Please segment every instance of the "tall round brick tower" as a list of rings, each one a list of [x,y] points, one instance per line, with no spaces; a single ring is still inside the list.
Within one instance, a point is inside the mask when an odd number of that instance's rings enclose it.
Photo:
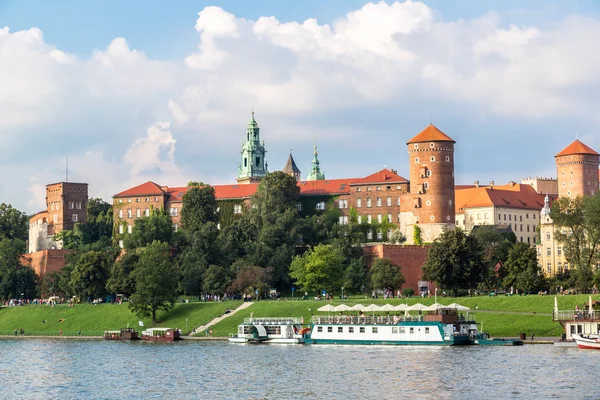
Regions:
[[[406,226],[405,232],[409,242],[413,242],[414,225],[418,224],[421,230],[421,237],[423,242],[430,242],[436,239],[444,228],[453,228],[455,223],[454,158],[454,140],[445,134],[432,124],[424,129],[424,130],[407,142],[410,167],[410,193],[406,210],[412,210],[412,225],[410,217],[405,220]]]
[[[600,154],[578,140],[576,140],[555,156],[558,176],[558,191],[559,197],[565,197],[590,196],[598,192],[599,186],[599,174],[598,170],[600,162]]]

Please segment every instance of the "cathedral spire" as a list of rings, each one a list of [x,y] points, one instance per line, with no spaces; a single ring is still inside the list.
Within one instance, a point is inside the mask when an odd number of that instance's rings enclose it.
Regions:
[[[324,174],[321,172],[320,167],[320,163],[318,159],[318,155],[316,142],[316,138],[315,137],[312,165],[311,172],[306,179],[309,181],[320,180],[324,180],[325,178]]]
[[[250,183],[260,181],[267,173],[267,168],[265,158],[266,152],[264,142],[260,143],[260,129],[254,115],[254,110],[253,108],[251,118],[247,125],[246,136],[246,140],[242,145],[242,152],[241,150],[242,161],[238,168],[238,176],[237,181],[240,183]]]

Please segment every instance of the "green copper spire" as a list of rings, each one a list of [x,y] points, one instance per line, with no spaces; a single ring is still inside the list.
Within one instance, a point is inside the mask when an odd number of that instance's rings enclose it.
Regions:
[[[321,180],[325,180],[325,175],[321,172],[320,167],[320,163],[318,159],[317,147],[316,142],[316,137],[315,139],[314,150],[312,164],[312,168],[310,173],[305,180],[310,181]]]
[[[246,142],[243,143],[241,152],[242,160],[241,164],[239,164],[238,176],[237,181],[240,183],[250,183],[260,181],[268,172],[265,158],[266,152],[264,145],[264,140],[261,145],[260,138],[260,129],[254,117],[254,111],[253,109],[251,119],[248,123],[246,133]]]

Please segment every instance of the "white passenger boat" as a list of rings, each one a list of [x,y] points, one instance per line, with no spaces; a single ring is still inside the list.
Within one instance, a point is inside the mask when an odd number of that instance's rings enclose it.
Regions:
[[[595,349],[600,350],[600,340],[598,335],[583,336],[578,334],[572,334],[572,338],[576,341],[578,347],[582,349]]]
[[[297,344],[304,343],[302,331],[302,318],[291,318],[287,317],[275,318],[251,318],[244,318],[244,323],[239,325],[237,334],[230,334],[229,341],[235,343],[262,343],[285,344]]]
[[[406,305],[396,306],[396,310],[406,310],[403,314],[379,316],[373,314],[384,309],[377,310],[377,306],[371,305],[363,309],[374,311],[371,316],[362,315],[358,316],[343,315],[335,316],[312,316],[310,332],[304,335],[306,344],[356,344],[379,345],[470,345],[474,344],[483,345],[521,345],[523,341],[499,340],[489,339],[487,335],[479,332],[478,325],[470,313],[460,313],[470,309],[456,304],[448,306],[436,304],[428,307],[420,305],[410,307]],[[410,310],[418,310],[420,315],[409,315]]]

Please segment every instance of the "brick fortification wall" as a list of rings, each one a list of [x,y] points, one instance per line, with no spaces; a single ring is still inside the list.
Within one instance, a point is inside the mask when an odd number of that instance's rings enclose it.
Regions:
[[[422,267],[425,262],[429,246],[398,245],[388,244],[375,244],[366,246],[363,249],[366,265],[370,268],[375,258],[387,258],[391,259],[393,264],[398,265],[402,267],[402,272],[405,278],[405,282],[401,288],[413,288],[418,294],[418,281],[421,280],[422,271]]]
[[[22,265],[32,267],[41,280],[44,276],[44,275],[58,271],[64,267],[67,262],[66,257],[69,252],[68,250],[43,250],[27,254],[22,257],[21,260]]]

